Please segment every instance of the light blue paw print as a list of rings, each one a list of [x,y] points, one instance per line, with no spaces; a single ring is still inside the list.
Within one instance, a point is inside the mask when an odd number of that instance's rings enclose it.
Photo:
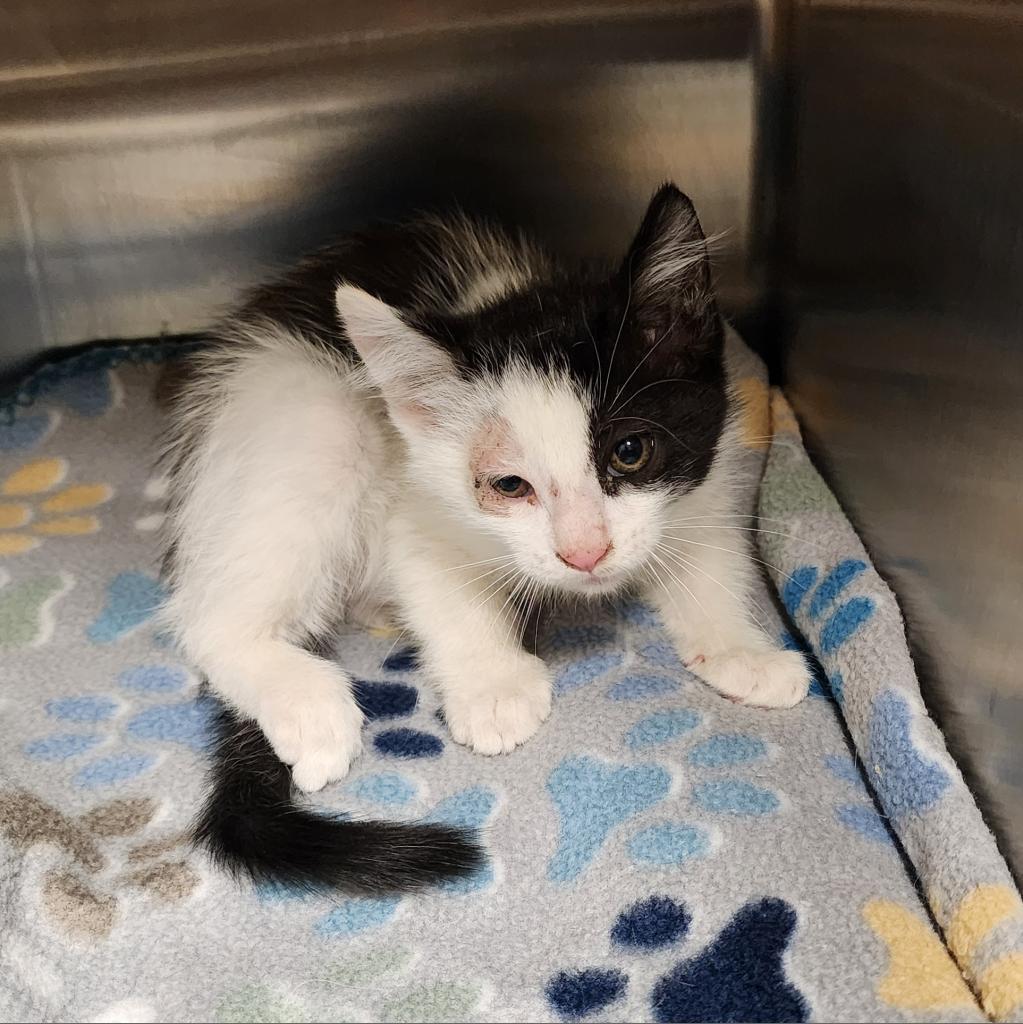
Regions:
[[[847,754],[833,754],[824,756],[823,762],[828,771],[836,778],[849,784],[860,802],[844,804],[835,808],[834,817],[844,827],[875,843],[894,848],[894,842],[886,823],[874,806],[862,776],[854,760]]]
[[[685,668],[674,647],[670,642],[663,640],[656,640],[641,647],[638,652],[641,657],[653,664],[665,669],[681,671]]]
[[[154,766],[157,759],[155,755],[146,753],[119,753],[90,762],[76,772],[72,779],[73,784],[82,788],[101,788],[129,781],[146,772]]]
[[[113,717],[118,709],[118,701],[104,695],[76,696],[50,701],[44,706],[47,714],[60,720],[81,723],[93,723],[105,721]]]
[[[371,898],[349,899],[315,923],[314,930],[321,936],[335,938],[347,938],[383,925],[393,917],[400,902],[398,898],[375,899]]]
[[[47,716],[60,722],[65,729],[78,727],[78,732],[62,731],[30,741],[23,749],[26,756],[34,760],[68,763],[73,769],[71,784],[82,788],[91,789],[120,785],[148,772],[159,762],[158,752],[145,748],[161,742],[182,745],[194,750],[202,750],[213,701],[208,698],[189,698],[169,704],[151,706],[131,714],[131,701],[185,690],[188,674],[180,667],[153,664],[130,667],[118,676],[121,694],[77,694],[50,700],[43,706]],[[101,746],[108,747],[126,742],[127,748],[111,750],[99,758],[80,764],[80,758]]]
[[[680,682],[678,678],[661,674],[641,673],[633,673],[627,675],[608,690],[607,695],[612,701],[625,701],[642,700],[675,692],[680,689]]]
[[[847,559],[840,562],[819,581],[819,568],[805,564],[794,571],[782,589],[782,600],[790,616],[804,621],[804,630],[819,625],[819,650],[822,656],[834,654],[858,632],[872,617],[876,609],[874,599],[864,596],[854,596],[835,605],[845,592],[869,567],[861,559]],[[830,676],[830,689],[840,705],[844,700],[844,689],[841,674]]]
[[[431,822],[450,825],[477,831],[487,824],[496,806],[496,795],[490,788],[479,786],[464,790],[444,800],[434,808],[427,820]],[[488,858],[484,866],[472,875],[462,878],[448,880],[440,885],[440,890],[452,894],[464,894],[481,890],[488,887],[494,879],[492,859]]]
[[[623,661],[623,654],[613,653],[592,655],[570,663],[556,675],[553,686],[555,695],[562,695],[589,683],[619,667]]]
[[[138,713],[127,722],[125,730],[129,736],[141,741],[157,741],[181,744],[196,751],[202,751],[207,748],[210,737],[210,725],[217,708],[216,701],[209,697],[198,697],[190,700],[150,707]]]
[[[702,722],[700,713],[689,709],[681,708],[652,714],[639,721],[625,734],[625,744],[629,749],[638,750],[667,743],[690,732]]]
[[[0,421],[0,452],[24,452],[33,448],[50,435],[59,421],[59,415],[51,412],[39,412],[31,414],[17,416],[8,422]]]
[[[566,758],[551,773],[546,785],[560,817],[558,846],[548,865],[548,878],[557,883],[568,883],[575,879],[589,866],[613,829],[665,798],[671,787],[671,777],[665,769],[655,764],[629,766],[607,763],[588,756]]]
[[[837,807],[835,812],[836,818],[841,824],[873,842],[886,846],[893,847],[894,843],[890,833],[884,821],[874,808],[863,804],[852,804]]]
[[[127,572],[117,575],[108,585],[104,607],[96,620],[88,627],[87,634],[92,643],[104,645],[112,643],[152,618],[165,598],[165,591],[156,579],[138,572]]]
[[[870,766],[871,781],[892,817],[897,820],[926,812],[940,800],[951,784],[950,776],[940,764],[925,757],[917,748],[912,737],[913,712],[907,699],[894,690],[886,690],[874,698],[868,729],[867,762]]]
[[[777,794],[769,790],[744,780],[731,778],[698,783],[693,789],[693,800],[700,807],[710,812],[741,817],[757,817],[772,814],[780,809],[781,803]]]
[[[675,867],[690,859],[705,857],[710,852],[712,844],[710,834],[702,826],[676,822],[664,822],[641,829],[626,843],[630,858],[637,864],[664,867]]]
[[[713,768],[733,766],[765,759],[768,747],[760,737],[741,734],[717,734],[699,744],[690,751],[687,758],[690,764],[698,767]]]
[[[349,785],[348,790],[354,798],[366,803],[388,808],[402,807],[413,801],[418,791],[418,784],[410,777],[394,772],[380,772],[364,776],[355,780]]]
[[[113,371],[107,367],[77,373],[46,389],[47,400],[60,402],[82,417],[91,418],[101,415],[111,407],[120,391],[120,386]]]

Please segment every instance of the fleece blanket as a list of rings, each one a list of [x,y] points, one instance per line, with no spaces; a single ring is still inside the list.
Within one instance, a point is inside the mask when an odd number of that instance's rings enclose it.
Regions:
[[[897,606],[806,455],[785,399],[768,391],[760,364],[733,340],[729,367],[743,406],[751,531],[767,569],[756,614],[786,644],[814,659],[818,675],[809,698],[792,711],[767,712],[729,704],[684,670],[650,609],[630,601],[544,622],[535,639],[557,676],[555,714],[534,740],[510,756],[484,759],[452,743],[413,650],[400,635],[345,633],[336,655],[354,674],[367,719],[367,751],[346,780],[313,799],[327,811],[460,822],[483,830],[490,863],[479,875],[429,894],[390,900],[321,898],[234,883],[188,847],[185,831],[200,797],[209,702],[155,620],[161,485],[152,470],[159,417],[152,395],[157,365],[174,347],[144,344],[89,352],[54,364],[28,380],[0,412],[0,1019],[36,1021],[876,1021],[1023,1020],[1023,906],[991,837],[921,700]]]

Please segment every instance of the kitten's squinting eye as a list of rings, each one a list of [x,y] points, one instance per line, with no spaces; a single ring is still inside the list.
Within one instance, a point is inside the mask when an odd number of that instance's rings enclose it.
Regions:
[[[503,496],[510,498],[520,498],[528,496],[532,491],[531,485],[520,477],[516,476],[506,476],[492,481],[492,488]]]
[[[644,467],[648,463],[652,449],[652,443],[649,438],[636,435],[631,435],[618,440],[612,450],[607,472],[612,476],[617,477],[636,472]]]

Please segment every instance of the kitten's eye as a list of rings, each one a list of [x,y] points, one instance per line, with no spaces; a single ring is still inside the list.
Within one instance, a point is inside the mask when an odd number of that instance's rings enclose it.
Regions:
[[[525,497],[532,492],[532,487],[528,482],[517,476],[507,476],[492,481],[492,487],[503,496],[510,498],[518,498]]]
[[[650,459],[652,444],[649,438],[631,435],[619,440],[613,447],[607,471],[614,477],[636,472],[644,467]]]

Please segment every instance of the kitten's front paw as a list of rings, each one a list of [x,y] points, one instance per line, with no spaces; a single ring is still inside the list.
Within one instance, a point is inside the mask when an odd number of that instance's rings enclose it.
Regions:
[[[789,708],[799,703],[807,694],[811,679],[810,671],[805,659],[797,652],[735,649],[716,655],[696,659],[688,666],[721,694],[738,703],[764,708]]]
[[[528,660],[518,661],[514,669],[471,692],[447,697],[444,712],[453,739],[481,754],[492,755],[509,752],[532,737],[551,712],[552,683],[547,668],[541,660],[530,656]]]
[[[257,720],[280,759],[291,766],[293,781],[302,791],[313,792],[346,775],[352,761],[361,752],[363,715],[353,699],[336,684],[328,688],[311,687],[305,690],[300,686],[291,688],[263,704]]]

